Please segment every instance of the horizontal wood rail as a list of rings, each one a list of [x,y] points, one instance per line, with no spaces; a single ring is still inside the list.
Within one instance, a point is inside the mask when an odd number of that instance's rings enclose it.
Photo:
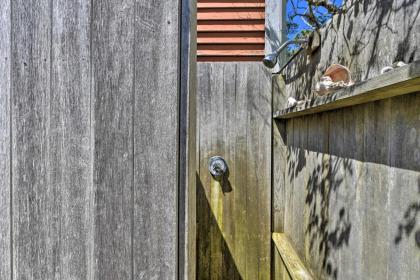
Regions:
[[[210,45],[206,44],[206,45],[200,44],[202,45],[198,45],[198,49],[197,52],[199,56],[256,56],[260,56],[264,55],[264,50],[259,49],[259,45],[250,45],[252,44],[242,45],[225,44],[215,45]]]
[[[278,251],[283,262],[292,280],[310,280],[315,279],[311,275],[308,269],[306,268],[294,249],[291,243],[287,237],[285,233],[273,233],[272,236],[275,246]]]
[[[239,9],[236,11],[232,11],[232,9],[226,8],[218,8],[216,9],[200,9],[198,12],[197,19],[200,20],[261,20],[265,18],[265,12],[264,8],[251,8]]]
[[[199,0],[197,4],[197,8],[250,8],[264,8],[265,6],[265,2],[263,2],[256,0],[241,1],[223,0]]]
[[[199,32],[232,32],[239,31],[243,32],[254,31],[258,31],[265,32],[265,20],[261,20],[235,21],[231,20],[231,21],[226,20],[224,21],[217,21],[204,20],[198,21],[197,30]]]
[[[218,32],[212,33],[203,33],[199,34],[197,43],[200,44],[224,44],[222,43],[229,44],[264,44],[264,32],[249,32],[247,33],[229,32],[222,33]]]
[[[198,62],[233,62],[231,61],[240,62],[251,62],[249,61],[257,62],[261,62],[261,58],[258,56],[198,56],[197,59]]]
[[[291,108],[276,110],[273,117],[277,119],[287,119],[337,109],[375,101],[415,92],[420,92],[420,60],[412,63],[355,85],[325,96],[318,96],[302,105]]]

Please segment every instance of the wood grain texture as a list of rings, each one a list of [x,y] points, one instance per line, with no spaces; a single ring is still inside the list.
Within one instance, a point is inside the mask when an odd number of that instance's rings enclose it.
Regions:
[[[390,120],[385,117],[390,115],[390,100],[372,103],[365,106],[364,117],[364,153],[366,176],[364,177],[366,186],[365,195],[363,201],[365,213],[362,223],[365,230],[363,237],[363,258],[365,265],[363,267],[362,274],[369,278],[376,277],[380,278],[387,277],[388,273],[388,252],[391,246],[385,246],[387,243],[389,231],[383,231],[384,228],[388,228],[388,212],[390,209],[388,192],[392,189],[393,182],[388,180],[388,176],[391,171],[388,167],[389,149],[389,131],[390,127],[388,123]],[[381,200],[381,207],[377,204]],[[376,242],[369,242],[374,238]],[[381,165],[375,163],[383,163]]]
[[[52,27],[51,72],[51,86],[49,132],[49,178],[52,189],[50,193],[54,198],[54,217],[52,225],[55,233],[56,253],[53,260],[56,266],[55,278],[70,279],[87,279],[91,277],[93,260],[91,253],[93,248],[92,239],[93,227],[92,210],[93,196],[91,180],[92,148],[91,144],[90,87],[91,78],[90,65],[90,3],[82,1],[64,1],[56,1],[52,7],[51,20]]]
[[[135,43],[134,34],[134,19],[135,11],[134,1],[126,1],[94,2],[92,8],[92,50],[96,50],[92,55],[92,73],[93,77],[92,94],[92,122],[94,131],[93,178],[95,199],[94,210],[94,256],[95,260],[94,277],[100,279],[131,279],[133,274],[133,199],[134,177],[133,162],[134,155],[133,120],[133,102],[134,62],[133,47]]]
[[[11,31],[11,1],[1,0],[0,5],[2,8],[0,12],[0,102],[0,279],[12,279],[12,260],[11,232],[12,223],[11,216],[12,212],[11,195],[11,124],[10,114],[11,88]]]
[[[196,60],[197,38],[196,1],[181,1],[181,36],[180,47],[181,51],[180,64],[179,120],[179,165],[178,232],[178,279],[188,279],[192,280],[196,279],[196,195],[196,153],[197,95],[197,64]]]
[[[390,126],[389,131],[389,163],[393,168],[389,171],[388,180],[393,183],[388,192],[388,196],[390,208],[388,212],[388,224],[393,229],[390,233],[386,242],[393,245],[388,252],[389,268],[389,278],[399,277],[407,279],[415,279],[420,272],[418,266],[419,246],[419,242],[415,240],[415,236],[420,234],[419,222],[420,184],[420,163],[419,159],[420,153],[420,116],[418,108],[420,100],[420,93],[417,94],[393,99],[390,107],[391,121],[387,123]],[[403,111],[397,108],[405,108]],[[415,222],[415,228],[411,227]]]
[[[198,70],[198,117],[198,155],[199,159],[197,189],[197,279],[270,279],[270,210],[271,192],[270,188],[271,166],[271,122],[270,118],[271,112],[270,76],[259,63],[200,63]],[[207,168],[207,160],[214,155],[221,155],[227,160],[229,167],[229,177],[227,181],[218,182],[211,177]]]
[[[273,233],[272,238],[277,249],[285,265],[290,276],[294,280],[313,279],[309,271],[305,266],[297,254],[295,250],[285,234],[283,233]]]
[[[145,1],[60,1],[3,1],[0,16],[0,198],[0,279],[195,279],[195,245],[195,54],[195,1],[170,1],[162,1],[156,4]],[[179,33],[185,39],[180,46]]]
[[[11,83],[12,95],[12,171],[13,253],[13,278],[18,279],[53,279],[57,273],[58,267],[56,262],[57,254],[59,221],[56,219],[58,203],[57,199],[57,188],[52,184],[50,168],[53,163],[50,160],[51,153],[50,138],[51,105],[50,76],[51,61],[50,57],[51,49],[51,7],[49,2],[39,2],[13,1],[11,29],[13,36],[11,45],[12,51],[12,78]]]
[[[272,134],[273,140],[272,145],[272,155],[276,155],[276,159],[272,158],[272,200],[271,204],[272,222],[272,232],[284,232],[285,222],[285,210],[287,175],[284,171],[287,169],[287,149],[286,126],[286,121],[274,119],[272,127]],[[274,279],[283,279],[283,276],[287,274],[286,269],[277,250],[272,246],[271,259],[272,257],[271,278]],[[282,89],[284,89],[284,82],[282,78],[278,76],[272,76],[272,105],[274,109],[280,103],[286,94]]]
[[[80,279],[88,277],[91,261],[89,247],[92,242],[90,229],[92,224],[90,208],[91,177],[90,144],[90,113],[89,16],[90,12],[89,5],[60,2],[58,6],[41,3],[14,2],[12,13],[13,37],[12,41],[13,53],[13,77],[12,81],[13,99],[12,121],[13,149],[12,159],[13,189],[13,274],[15,279],[44,279],[65,278]]]
[[[179,33],[180,17],[175,11],[180,10],[180,1],[166,1],[152,2],[144,0],[136,2],[135,8],[136,14],[135,28],[136,40],[135,45],[143,47],[134,49],[135,70],[134,89],[134,155],[134,187],[133,256],[134,268],[133,279],[176,279],[177,275],[178,185],[178,152],[176,148],[178,144],[179,90]]]

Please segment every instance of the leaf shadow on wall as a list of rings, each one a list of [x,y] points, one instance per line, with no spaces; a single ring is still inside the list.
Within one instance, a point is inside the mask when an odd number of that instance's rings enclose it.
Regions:
[[[417,224],[418,217],[420,217],[420,199],[418,201],[410,204],[404,212],[403,220],[398,226],[398,230],[394,242],[396,245],[400,244],[403,238],[409,238],[413,237],[418,249],[420,249],[420,228]],[[420,198],[420,179],[420,177],[418,180],[418,194]]]
[[[314,166],[309,167],[309,163],[307,159],[308,148],[305,144],[301,145],[293,143],[293,145],[287,145],[286,159],[287,165],[287,179],[290,187],[294,189],[295,179],[302,173],[307,174],[308,178],[305,187],[306,192],[304,199],[308,214],[308,221],[304,230],[309,247],[309,252],[318,256],[320,268],[318,270],[319,273],[330,279],[337,279],[339,267],[337,263],[334,259],[338,251],[345,247],[349,247],[349,243],[352,226],[349,212],[346,208],[344,203],[339,209],[330,208],[330,204],[331,200],[337,200],[340,190],[344,185],[344,178],[342,174],[353,174],[352,166],[350,163],[351,159],[338,158],[333,161],[328,155],[328,151],[324,151],[321,147],[315,154],[320,161]],[[282,122],[276,122],[277,128],[285,133],[284,127],[280,128]],[[286,135],[282,134],[283,142],[287,143]],[[291,192],[296,192],[296,190],[288,190]]]

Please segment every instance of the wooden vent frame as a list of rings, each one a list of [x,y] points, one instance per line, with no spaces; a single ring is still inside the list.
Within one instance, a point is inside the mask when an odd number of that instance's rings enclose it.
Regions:
[[[264,55],[265,41],[265,0],[197,0],[197,61],[261,61]]]

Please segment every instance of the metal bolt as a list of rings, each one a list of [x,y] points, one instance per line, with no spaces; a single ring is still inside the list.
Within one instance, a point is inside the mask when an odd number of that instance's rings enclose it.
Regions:
[[[228,169],[228,167],[226,161],[220,156],[214,156],[210,158],[208,164],[208,169],[211,175],[215,177],[215,178],[219,178],[226,174]]]

